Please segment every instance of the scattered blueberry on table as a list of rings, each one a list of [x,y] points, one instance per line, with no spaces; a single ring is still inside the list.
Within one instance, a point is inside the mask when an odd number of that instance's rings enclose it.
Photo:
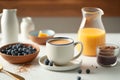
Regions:
[[[50,61],[46,58],[44,61],[44,63],[45,65],[49,65]]]
[[[86,73],[89,74],[90,73],[90,69],[86,69]]]
[[[81,77],[79,76],[78,75],[77,80],[81,80]]]
[[[53,61],[50,61],[49,65],[52,66],[53,66]]]
[[[82,69],[80,69],[79,68],[78,73],[82,73]]]
[[[2,53],[14,56],[21,56],[31,54],[37,51],[36,50],[36,49],[31,46],[26,46],[25,44],[19,43],[18,44],[10,45],[4,49],[3,48],[0,52],[2,52]]]

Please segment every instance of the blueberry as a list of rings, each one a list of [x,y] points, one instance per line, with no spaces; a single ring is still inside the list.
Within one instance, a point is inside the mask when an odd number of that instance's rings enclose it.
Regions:
[[[51,62],[47,59],[45,59],[44,62],[45,65],[49,65],[49,62]]]
[[[29,49],[28,54],[32,54],[32,50],[31,52]]]
[[[8,53],[11,53],[11,50],[7,50]]]
[[[30,50],[31,54],[35,52],[36,51]]]
[[[29,50],[26,48],[25,49],[23,52],[28,53]]]
[[[86,73],[89,74],[90,73],[90,69],[86,69]]]
[[[22,51],[21,55],[27,55],[27,53],[23,52]]]
[[[24,55],[22,53],[18,53],[18,56]]]
[[[22,48],[18,48],[18,52],[22,53],[20,52],[22,52]]]
[[[28,46],[29,49],[32,49],[32,46]]]
[[[15,51],[13,50],[11,50],[11,53],[15,53]]]
[[[11,55],[11,50],[7,50],[7,52],[5,52],[9,55]]]
[[[9,45],[8,48],[11,49],[12,47],[13,46]]]
[[[79,76],[78,75],[77,80],[81,80],[81,77]]]
[[[50,61],[49,64],[51,66],[53,66],[53,61]]]
[[[6,50],[9,50],[11,48],[7,47]]]
[[[6,53],[6,50],[4,49],[1,50],[2,53]]]
[[[10,55],[12,54],[7,52],[7,53],[5,54]]]
[[[14,53],[10,53],[14,56],[18,56],[18,51],[14,51]]]
[[[82,73],[82,70],[80,69],[79,68],[78,73]]]
[[[13,49],[14,51],[18,51],[18,49]]]
[[[18,49],[19,48],[23,47],[23,44],[19,43],[17,45]]]
[[[7,54],[7,50],[5,49],[4,48],[4,53]]]
[[[12,45],[12,49],[16,49],[16,45]]]
[[[29,55],[30,54],[34,53],[31,49],[30,51]]]
[[[26,50],[26,48],[22,48],[22,51],[25,52]]]
[[[20,48],[18,45],[15,46],[17,49]]]
[[[33,49],[31,50],[35,52],[37,50],[35,48],[31,48]]]

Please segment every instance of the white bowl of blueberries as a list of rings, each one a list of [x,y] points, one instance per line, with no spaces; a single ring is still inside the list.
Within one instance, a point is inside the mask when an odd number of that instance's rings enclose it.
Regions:
[[[20,63],[24,63],[29,62],[36,58],[36,57],[38,54],[40,50],[38,45],[31,44],[27,43],[13,43],[5,45],[1,47],[0,48],[0,55],[6,60],[11,63],[17,64]]]

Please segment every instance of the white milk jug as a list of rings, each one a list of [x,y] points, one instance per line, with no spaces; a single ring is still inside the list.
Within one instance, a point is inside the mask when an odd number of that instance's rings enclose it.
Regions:
[[[1,25],[2,39],[2,44],[6,44],[11,43],[18,42],[19,27],[19,25],[18,20],[16,14],[17,9],[3,9],[3,11],[1,19]]]
[[[25,17],[21,19],[23,20],[22,21],[20,25],[21,31],[21,36],[24,40],[27,39],[28,39],[29,32],[34,30],[35,28],[35,26],[33,22],[32,23],[32,18],[30,17]]]

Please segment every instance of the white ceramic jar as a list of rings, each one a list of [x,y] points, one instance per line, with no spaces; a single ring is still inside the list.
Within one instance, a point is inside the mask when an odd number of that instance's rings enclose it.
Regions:
[[[18,42],[19,27],[19,25],[18,20],[16,14],[17,9],[3,9],[3,11],[1,19],[1,25],[2,39],[2,44],[6,44],[11,43]]]
[[[29,32],[34,30],[35,28],[35,26],[33,22],[32,23],[32,18],[30,17],[25,17],[21,19],[23,20],[22,21],[20,25],[21,33],[21,35],[24,40],[27,39],[28,39]]]

